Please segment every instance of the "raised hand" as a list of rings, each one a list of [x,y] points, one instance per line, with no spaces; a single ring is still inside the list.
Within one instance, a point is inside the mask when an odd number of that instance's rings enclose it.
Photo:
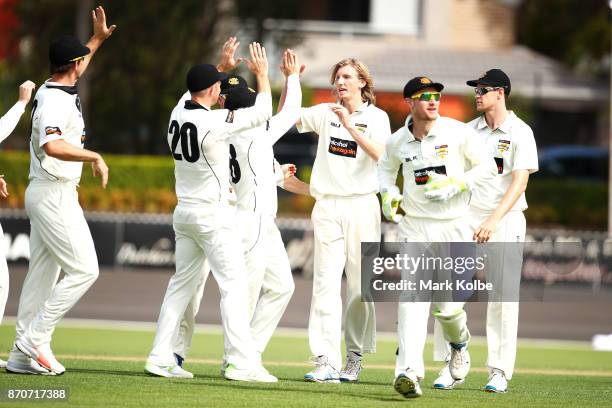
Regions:
[[[32,94],[32,93],[36,86],[32,81],[28,80],[26,81],[20,85],[19,90],[19,101],[22,102],[26,104],[30,101]]]
[[[240,42],[238,42],[236,37],[229,37],[223,45],[221,52],[219,63],[217,66],[217,69],[222,72],[227,72],[235,69],[238,64],[244,60],[241,58],[235,58],[235,54]]]
[[[92,20],[93,24],[94,36],[95,37],[103,41],[110,37],[116,28],[116,25],[112,25],[109,27],[107,27],[106,17],[105,12],[102,6],[97,6],[92,12]]]
[[[258,43],[254,42],[249,45],[250,59],[246,61],[249,70],[256,76],[267,76],[268,72],[268,61],[266,55],[265,48]]]
[[[290,49],[287,49],[283,54],[283,59],[280,68],[283,75],[287,77],[293,74],[301,74],[302,71],[297,54]]]

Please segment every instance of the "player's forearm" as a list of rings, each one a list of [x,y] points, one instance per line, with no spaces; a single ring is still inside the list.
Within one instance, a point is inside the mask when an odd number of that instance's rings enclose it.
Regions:
[[[0,143],[8,137],[18,124],[19,120],[25,109],[26,103],[18,100],[13,106],[0,120]]]
[[[486,159],[479,163],[475,165],[469,170],[465,172],[463,176],[458,178],[462,181],[470,188],[474,186],[476,181],[481,180],[487,178],[491,178],[496,176],[497,168],[494,159],[491,157],[487,157]]]
[[[260,74],[256,75],[257,87],[257,91],[258,93],[262,93],[271,94],[271,88],[267,72],[264,74]]]
[[[310,185],[302,181],[294,176],[292,176],[284,180],[282,187],[283,189],[292,193],[302,195],[311,196],[310,189]]]
[[[510,185],[506,191],[500,202],[491,215],[494,219],[500,220],[512,209],[521,196],[526,190],[528,182],[529,176],[528,170],[517,170],[512,173],[512,180]]]
[[[397,176],[399,169],[399,165],[397,165],[390,160],[386,154],[385,154],[378,163],[377,168],[377,173],[379,184],[380,192],[399,192],[399,188],[396,186],[396,182]]]
[[[89,40],[86,45],[90,50],[90,53],[84,57],[82,72],[83,74],[87,70],[88,66],[92,59],[94,55],[102,44],[105,39],[98,37],[94,35]]]
[[[278,108],[278,112],[282,111],[283,107],[292,108],[299,108],[301,105],[302,93],[298,74],[292,74],[286,78],[279,102]]]
[[[371,139],[364,137],[362,133],[355,128],[355,127],[351,125],[347,129],[353,138],[362,149],[374,160],[378,162],[384,150],[384,146],[380,143],[376,142]]]
[[[43,147],[44,150],[47,155],[63,161],[86,162],[93,162],[98,160],[101,158],[100,154],[86,149],[78,148],[61,139],[59,140],[54,140],[46,143]]]

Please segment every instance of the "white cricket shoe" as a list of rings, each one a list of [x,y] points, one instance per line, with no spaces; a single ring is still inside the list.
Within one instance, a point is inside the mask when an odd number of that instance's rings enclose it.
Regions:
[[[469,371],[471,366],[470,359],[470,355],[467,349],[467,343],[463,343],[457,344],[450,343],[451,349],[451,355],[449,363],[449,369],[451,377],[456,380],[463,380],[467,375]]]
[[[485,385],[484,390],[488,392],[497,393],[506,393],[508,386],[508,382],[503,371],[498,369],[492,369],[488,379],[488,383]]]
[[[26,338],[22,337],[15,342],[15,346],[24,354],[28,357],[34,360],[43,367],[51,371],[57,375],[62,375],[65,371],[65,367],[57,361],[51,349],[49,344],[42,345],[37,347],[30,343]]]
[[[4,360],[0,359],[0,368],[5,368],[7,364],[8,363]]]
[[[9,355],[6,367],[6,371],[10,373],[21,374],[44,375],[54,375],[56,374],[48,370],[21,352],[14,346]]]
[[[451,390],[456,386],[464,383],[464,379],[456,380],[451,376],[449,366],[449,360],[447,360],[445,365],[440,371],[437,379],[434,381],[433,386],[434,389],[447,390]]]
[[[262,365],[253,369],[242,369],[238,368],[232,364],[228,364],[225,368],[224,377],[229,380],[239,381],[256,382],[262,382],[269,383],[278,382],[278,379],[274,376],[268,373]]]
[[[330,365],[326,356],[318,356],[312,360],[315,365],[315,369],[309,372],[304,375],[304,380],[308,382],[335,383],[339,383],[340,381],[338,372],[335,368]]]
[[[154,376],[169,378],[188,378],[190,379],[194,377],[192,373],[187,371],[177,364],[167,365],[158,365],[148,361],[145,365],[144,371],[148,374]]]
[[[359,355],[353,352],[348,352],[347,357],[346,364],[344,368],[340,373],[339,378],[341,382],[356,382],[362,369],[362,356]]]
[[[402,395],[406,398],[416,398],[422,396],[422,391],[419,382],[418,377],[415,372],[415,371],[411,369],[407,369],[406,371],[399,374],[395,379],[393,385],[395,391]]]

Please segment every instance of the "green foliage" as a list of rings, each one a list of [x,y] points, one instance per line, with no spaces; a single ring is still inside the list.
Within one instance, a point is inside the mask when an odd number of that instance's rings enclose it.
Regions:
[[[591,0],[587,1],[573,0],[524,0],[521,5],[516,19],[518,42],[555,59],[562,61],[571,67],[577,67],[586,72],[605,76],[609,75],[609,62],[605,62],[610,55],[611,42],[610,10],[608,0]]]
[[[535,176],[529,183],[526,193],[527,200],[529,207],[525,213],[529,227],[558,226],[576,229],[607,230],[607,218],[608,186],[606,182],[587,182],[574,180],[540,179]]]

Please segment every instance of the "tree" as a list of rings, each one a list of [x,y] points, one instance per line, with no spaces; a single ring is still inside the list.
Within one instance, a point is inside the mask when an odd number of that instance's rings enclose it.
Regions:
[[[597,75],[601,77],[607,77],[609,73],[611,38],[610,15],[610,8],[607,0],[525,0],[521,5],[517,14],[517,24],[518,42],[562,62],[578,71]]]

